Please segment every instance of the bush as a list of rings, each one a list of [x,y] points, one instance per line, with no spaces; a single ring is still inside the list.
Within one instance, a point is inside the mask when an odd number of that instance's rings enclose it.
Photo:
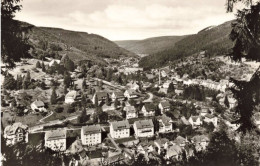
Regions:
[[[64,108],[60,106],[58,106],[53,110],[57,113],[59,113],[63,112],[63,110]]]

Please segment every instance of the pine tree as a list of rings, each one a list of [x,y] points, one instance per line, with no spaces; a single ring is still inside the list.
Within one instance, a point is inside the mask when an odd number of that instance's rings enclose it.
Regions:
[[[229,108],[230,107],[228,98],[229,97],[225,96],[224,103],[227,108]]]
[[[81,103],[81,104],[85,109],[86,103],[86,98],[84,94],[82,94]]]
[[[56,104],[57,102],[57,97],[59,96],[57,96],[55,88],[52,90],[51,99],[51,104]]]
[[[85,91],[86,89],[86,81],[87,80],[83,79],[82,86],[82,90]]]
[[[8,73],[5,77],[3,84],[3,87],[6,89],[10,90],[14,90],[16,87],[16,81],[12,75]]]
[[[64,94],[65,96],[68,92],[67,88],[68,90],[68,88],[65,84],[64,89]]]
[[[117,98],[116,98],[114,102],[114,106],[116,110],[119,104],[120,104]]]
[[[42,67],[42,71],[45,72],[46,72],[45,64],[42,62],[41,67]]]
[[[37,61],[36,66],[36,68],[41,68],[41,65],[39,61]]]
[[[173,84],[172,81],[169,85],[168,90],[167,88],[167,93],[174,93],[175,91],[175,89]]]
[[[94,103],[97,108],[99,104],[98,102],[98,99],[97,94],[95,94],[95,98],[94,99],[95,103]]]
[[[66,74],[64,77],[64,85],[68,87],[70,87],[71,83],[71,76],[70,78],[69,74]]]

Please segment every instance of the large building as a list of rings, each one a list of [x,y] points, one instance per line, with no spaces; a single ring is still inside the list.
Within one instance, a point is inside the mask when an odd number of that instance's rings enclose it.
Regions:
[[[126,119],[125,121],[121,121],[113,122],[110,123],[110,133],[112,138],[125,138],[130,136],[130,126],[128,121]]]
[[[143,106],[140,113],[144,116],[146,117],[151,116],[155,116],[155,106],[154,105],[150,103],[147,103],[144,105]]]
[[[26,125],[21,124],[23,123],[18,122],[16,123],[15,123],[11,125],[6,126],[6,128],[4,130],[4,137],[6,140],[6,144],[9,145],[13,145],[19,142],[26,141],[24,142],[28,142],[28,126]]]
[[[153,123],[151,119],[147,120],[143,120],[135,121],[133,126],[134,126],[135,135],[138,137],[152,137],[154,134],[154,127]]]
[[[100,144],[102,140],[101,127],[100,125],[92,125],[88,126],[83,126],[81,130],[81,136],[82,144],[85,145],[91,146],[93,145]]]
[[[56,129],[58,130],[47,131],[45,134],[45,147],[47,147],[53,150],[54,151],[65,151],[66,149],[66,130],[64,129]]]

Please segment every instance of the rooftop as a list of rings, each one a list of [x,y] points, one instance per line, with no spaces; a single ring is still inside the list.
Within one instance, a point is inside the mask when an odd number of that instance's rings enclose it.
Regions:
[[[129,122],[126,120],[122,121],[111,122],[111,124],[114,130],[129,129],[130,127]]]
[[[141,120],[134,122],[136,125],[137,129],[149,128],[154,127],[153,123],[151,119],[147,120]]]
[[[101,127],[99,124],[97,125],[83,126],[82,129],[84,134],[86,135],[86,134],[101,133]]]

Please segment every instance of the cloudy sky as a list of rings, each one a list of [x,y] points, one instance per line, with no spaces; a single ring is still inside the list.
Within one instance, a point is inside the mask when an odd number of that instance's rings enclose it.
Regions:
[[[217,25],[229,20],[234,19],[234,13],[225,13],[225,4],[226,0],[23,0],[21,4],[23,7],[22,11],[16,14],[16,19],[30,23],[37,26],[56,27],[70,30],[81,31],[98,34],[112,40],[144,39],[149,37],[175,35],[180,35],[196,33],[200,30],[208,26]]]

